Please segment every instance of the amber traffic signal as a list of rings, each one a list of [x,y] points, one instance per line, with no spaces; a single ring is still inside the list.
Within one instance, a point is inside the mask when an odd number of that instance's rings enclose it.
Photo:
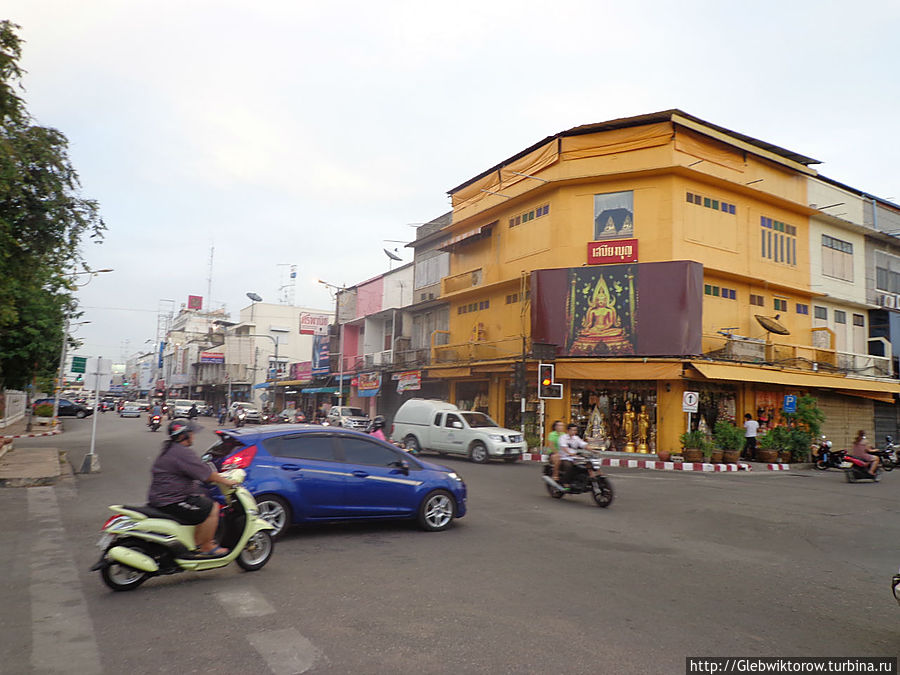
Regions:
[[[562,384],[558,384],[554,382],[554,376],[555,366],[552,364],[539,364],[538,375],[538,396],[542,399],[561,399],[563,394],[563,389]]]

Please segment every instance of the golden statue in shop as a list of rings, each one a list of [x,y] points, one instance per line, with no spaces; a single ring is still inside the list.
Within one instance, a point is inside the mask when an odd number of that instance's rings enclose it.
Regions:
[[[635,424],[635,412],[633,411],[631,401],[625,403],[626,409],[623,418],[624,437],[626,442],[625,451],[628,452],[635,452],[634,436]]]
[[[638,440],[637,453],[648,454],[648,435],[650,423],[649,415],[646,410],[646,405],[641,405],[641,411],[638,415]]]
[[[605,439],[607,435],[605,420],[603,413],[600,411],[599,406],[595,405],[589,419],[589,421],[586,433],[586,437],[598,439]]]

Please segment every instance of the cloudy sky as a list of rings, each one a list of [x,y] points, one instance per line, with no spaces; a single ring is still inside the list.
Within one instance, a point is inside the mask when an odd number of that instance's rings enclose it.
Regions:
[[[449,210],[447,190],[546,136],[576,125],[677,107],[706,120],[823,160],[823,174],[887,198],[900,199],[897,132],[900,3],[893,1],[762,0],[756,3],[576,0],[536,1],[360,2],[153,0],[6,0],[4,16],[23,26],[26,102],[37,121],[65,132],[87,196],[98,200],[109,229],[105,243],[85,249],[91,266],[115,268],[79,291],[90,324],[79,328],[83,354],[121,357],[155,336],[159,299],[185,303],[189,293],[206,296],[210,246],[215,246],[211,302],[236,314],[249,290],[275,302],[289,263],[297,266],[296,304],[326,308],[333,302],[316,278],[348,285],[388,270],[386,245],[410,259],[410,250],[384,240],[410,240],[418,224]]]

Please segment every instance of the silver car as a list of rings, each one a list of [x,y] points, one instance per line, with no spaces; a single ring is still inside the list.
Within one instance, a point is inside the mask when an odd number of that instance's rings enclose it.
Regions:
[[[140,406],[130,403],[126,404],[119,414],[120,417],[141,417],[141,411]]]
[[[351,429],[364,431],[369,427],[370,420],[367,414],[360,408],[348,406],[333,406],[329,411],[327,419],[330,425]]]

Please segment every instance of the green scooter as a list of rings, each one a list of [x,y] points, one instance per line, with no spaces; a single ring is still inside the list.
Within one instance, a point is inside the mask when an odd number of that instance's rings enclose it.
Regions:
[[[194,526],[182,525],[153,507],[113,505],[108,508],[116,514],[104,523],[98,546],[104,552],[90,571],[100,571],[103,580],[113,591],[127,591],[135,589],[152,576],[173,574],[187,570],[200,571],[222,567],[234,561],[245,570],[254,571],[264,567],[273,553],[272,525],[260,517],[257,503],[252,495],[242,484],[246,475],[242,469],[231,469],[223,474],[238,484],[234,487],[224,489],[226,504],[221,510],[218,540],[221,546],[230,549],[227,555],[212,558],[198,555],[195,549]]]

